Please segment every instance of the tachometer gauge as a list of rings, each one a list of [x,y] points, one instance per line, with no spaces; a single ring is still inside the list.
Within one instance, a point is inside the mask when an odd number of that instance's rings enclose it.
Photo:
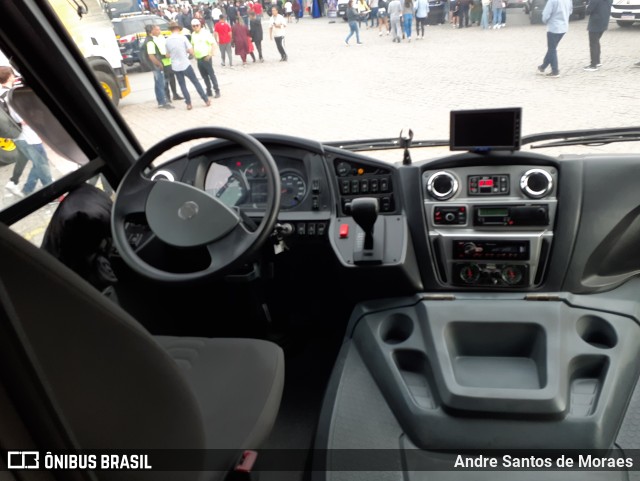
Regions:
[[[291,172],[287,172],[281,174],[281,204],[282,208],[291,208],[300,204],[306,195],[306,185],[304,179],[299,174]]]
[[[266,170],[264,166],[259,162],[253,162],[245,169],[245,174],[248,179],[258,179],[266,177]]]

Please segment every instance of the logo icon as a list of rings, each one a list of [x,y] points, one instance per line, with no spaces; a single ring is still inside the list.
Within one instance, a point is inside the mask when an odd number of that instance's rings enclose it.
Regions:
[[[8,461],[7,465],[8,469],[39,469],[39,451],[8,451]]]

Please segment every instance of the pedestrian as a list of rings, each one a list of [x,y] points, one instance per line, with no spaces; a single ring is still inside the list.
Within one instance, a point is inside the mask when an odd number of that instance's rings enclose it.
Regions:
[[[379,9],[379,0],[370,0],[369,5],[371,8],[370,17],[371,21],[370,26],[371,28],[378,27],[379,27],[378,11]]]
[[[428,0],[416,0],[414,8],[415,8],[416,24],[416,39],[424,39],[425,26],[427,23],[427,19],[429,11],[429,4]]]
[[[218,23],[215,24],[214,29],[215,40],[218,44],[221,54],[221,65],[225,67],[225,55],[227,56],[230,68],[232,65],[232,53],[231,49],[232,39],[232,29],[226,20],[226,16],[224,15],[220,15]]]
[[[17,183],[12,180],[5,186],[6,190],[19,197],[30,195],[35,189],[39,181],[44,186],[49,185],[53,181],[50,170],[49,161],[45,150],[41,140],[37,134],[25,123],[15,111],[10,110],[10,115],[16,123],[21,125],[22,130],[17,138],[13,140],[20,153],[27,159],[31,161],[32,166],[22,190],[19,190]],[[7,66],[0,66],[0,95],[6,95],[13,85],[15,78],[12,67]]]
[[[247,56],[250,52],[249,46],[251,42],[248,29],[244,24],[241,16],[239,16],[236,22],[232,27],[232,32],[235,49],[235,54],[241,57],[243,66],[246,66],[246,60]],[[255,61],[255,57],[253,57],[254,63]]]
[[[564,34],[568,31],[569,21],[572,11],[572,0],[548,0],[542,14],[542,20],[547,26],[547,52],[542,63],[537,69],[539,74],[544,75],[547,67],[551,66],[551,72],[545,75],[550,78],[555,78],[559,77],[559,69],[557,53],[557,47]]]
[[[379,36],[382,36],[384,34],[389,35],[388,13],[387,10],[388,6],[386,0],[378,0],[378,5],[377,18],[379,21]]]
[[[356,37],[357,44],[363,44],[360,40],[359,33],[358,19],[359,15],[357,9],[353,5],[353,0],[349,0],[346,11],[347,19],[350,30],[348,35],[345,40],[345,44],[348,48],[349,44],[349,40],[355,33]]]
[[[589,39],[590,57],[590,64],[583,69],[587,71],[597,71],[601,65],[601,53],[600,40],[605,30],[607,30],[611,11],[611,0],[589,0],[586,12],[589,16],[588,26],[587,27]]]
[[[292,9],[294,18],[297,24],[299,21],[300,14],[301,10],[301,8],[299,0],[293,0]]]
[[[166,56],[166,47],[164,42],[155,42],[156,37],[161,35],[160,25],[147,25],[148,34],[145,41],[146,47],[146,54],[149,61],[153,68],[152,70],[154,79],[154,89],[155,95],[159,108],[170,109],[174,108],[167,97],[167,92],[165,91],[166,85],[164,73],[164,61],[168,60]],[[161,50],[158,43],[163,46]]]
[[[270,34],[270,38],[275,40],[277,48],[281,56],[281,61],[287,61],[288,57],[284,48],[284,40],[285,36],[286,22],[283,16],[278,13],[278,8],[274,6],[272,9],[272,14],[270,20],[270,26],[269,30]]]
[[[367,4],[365,0],[356,0],[357,2],[356,7],[358,15],[358,27],[361,28],[361,22],[364,21],[366,26],[370,12],[370,8],[368,4]]]
[[[194,19],[192,22],[193,32],[191,36],[191,42],[198,69],[205,85],[206,95],[209,97],[220,98],[220,91],[217,79],[213,68],[212,61],[215,49],[215,41],[208,29],[203,28],[200,22]]]
[[[472,0],[458,0],[459,16],[458,14],[459,20],[459,28],[468,28],[470,25],[470,21],[469,16]]]
[[[401,19],[402,15],[402,5],[399,0],[391,0],[388,5],[388,11],[393,41],[393,42],[401,43],[402,33]]]
[[[490,25],[489,22],[489,14],[491,2],[491,0],[481,0],[482,4],[482,10],[481,25],[482,29],[488,29]]]
[[[412,27],[412,23],[414,12],[414,4],[413,0],[404,0],[402,12],[403,16],[403,25],[405,37],[409,43],[411,41]]]
[[[261,45],[263,38],[263,31],[261,19],[257,15],[256,11],[251,11],[249,15],[250,21],[249,30],[251,39],[255,45],[257,51],[259,55],[259,61],[264,62]]]
[[[191,97],[186,85],[185,77],[189,79],[204,102],[206,106],[210,106],[211,102],[198,80],[192,67],[189,59],[194,53],[191,45],[185,36],[181,34],[182,27],[176,22],[169,23],[170,35],[166,42],[167,56],[171,58],[171,67],[175,74],[186,104],[188,110],[192,109]]]
[[[492,0],[492,11],[493,29],[497,29],[501,28],[502,20],[503,0]]]

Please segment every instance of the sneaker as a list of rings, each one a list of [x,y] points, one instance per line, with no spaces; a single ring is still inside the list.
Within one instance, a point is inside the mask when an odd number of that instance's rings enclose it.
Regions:
[[[598,68],[602,66],[602,63],[598,63],[597,62],[596,67],[598,67]]]
[[[176,101],[180,100],[184,100],[184,97],[183,97],[179,95],[174,95],[173,98],[173,100],[177,100]]]
[[[227,65],[223,62],[222,64],[221,62],[221,66],[224,67]]]
[[[538,66],[537,68],[537,72],[535,72],[539,75],[545,75],[545,69],[541,67],[543,66]]]
[[[559,72],[550,72],[545,75],[545,77],[550,78],[558,78],[560,76]]]
[[[10,180],[5,186],[5,190],[9,191],[12,194],[18,197],[23,197],[24,194],[22,192],[19,188],[17,184]]]
[[[640,62],[638,62],[633,65],[635,67],[636,67],[640,68]]]
[[[583,70],[591,72],[597,71],[598,69],[598,67],[596,66],[588,65],[583,68]]]
[[[172,109],[176,108],[172,105],[173,104],[167,103],[164,104],[159,106],[159,108],[164,109]]]
[[[379,32],[379,36],[382,36],[383,34],[383,32]]]
[[[212,91],[207,91],[206,94],[207,97],[212,97],[213,95]]]
[[[220,96],[221,96],[219,91],[216,91],[214,97],[214,98],[218,99],[216,98],[220,98]]]
[[[357,42],[357,45],[363,45],[363,42]]]
[[[207,107],[211,106],[211,100],[209,99],[207,99],[205,103],[205,104]]]
[[[345,42],[345,46],[349,47],[349,44],[346,40]],[[284,58],[281,59],[284,60]]]

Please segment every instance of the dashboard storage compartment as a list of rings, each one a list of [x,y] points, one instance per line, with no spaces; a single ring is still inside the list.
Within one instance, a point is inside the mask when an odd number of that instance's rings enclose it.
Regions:
[[[464,449],[489,443],[494,449],[581,449],[607,449],[613,441],[640,369],[636,361],[640,356],[640,330],[633,319],[607,312],[575,307],[561,301],[532,302],[504,295],[493,299],[451,298],[407,301],[405,305],[395,303],[393,307],[365,309],[351,320],[353,345],[405,434],[419,449]]]
[[[445,337],[456,382],[462,386],[484,388],[539,389],[546,385],[546,342],[544,330],[539,324],[515,323],[504,324],[494,323],[452,322],[446,328]]]

